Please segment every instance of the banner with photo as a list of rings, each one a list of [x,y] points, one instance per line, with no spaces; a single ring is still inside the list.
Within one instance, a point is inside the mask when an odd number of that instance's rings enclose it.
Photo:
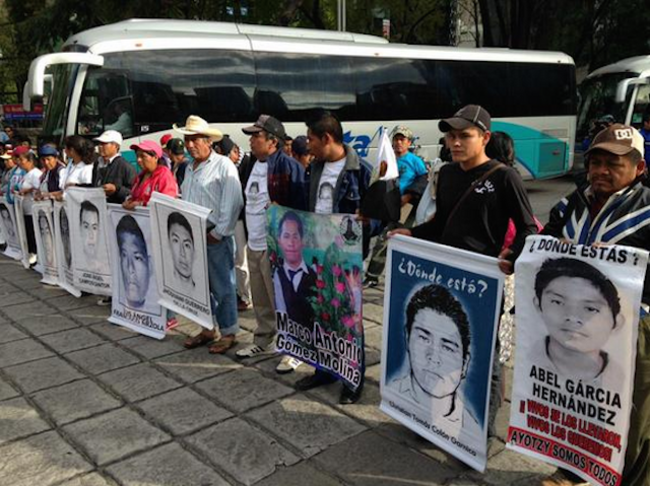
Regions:
[[[98,295],[112,296],[111,285],[111,270],[109,258],[107,239],[108,222],[106,197],[103,188],[83,188],[73,187],[66,190],[65,194],[67,215],[70,228],[74,285],[77,289]]]
[[[159,302],[162,306],[186,317],[208,329],[213,329],[214,325],[212,317],[211,300],[209,289],[207,251],[208,216],[212,210],[194,204],[167,196],[156,192],[149,201],[155,274],[160,298]]]
[[[59,201],[54,201],[53,214],[54,226],[56,238],[55,239],[55,249],[58,272],[58,283],[60,287],[76,297],[81,297],[81,291],[74,286],[74,281],[72,261],[72,254],[70,228],[70,224],[65,202]]]
[[[18,236],[15,217],[15,209],[13,205],[7,202],[6,197],[0,197],[0,224],[5,240],[6,246],[4,252],[5,256],[18,260],[22,260],[22,251]]]
[[[495,258],[404,236],[396,236],[389,240],[384,308],[381,387],[381,410],[404,425],[478,471],[484,471],[487,463],[487,428],[490,392],[490,383],[504,278]]]
[[[109,223],[109,245],[111,253],[112,271],[113,278],[112,285],[113,293],[111,314],[109,321],[156,339],[163,339],[165,335],[166,311],[159,303],[158,290],[154,274],[153,251],[149,208],[138,207],[135,211],[124,210],[121,205],[108,204]]]
[[[278,332],[276,345],[279,352],[294,356],[302,361],[334,374],[355,389],[360,385],[364,370],[364,339],[362,319],[362,228],[353,215],[334,214],[324,215],[293,210],[273,204],[267,211],[267,233],[268,251],[273,277]]]
[[[517,337],[511,413],[507,447],[572,471],[591,483],[612,486],[621,485],[632,401],[640,304],[648,257],[647,251],[614,245],[600,247],[577,245],[544,236],[528,236],[524,250],[516,263],[516,289],[515,296]]]
[[[59,278],[55,247],[53,212],[52,201],[48,199],[43,201],[35,201],[32,206],[33,220],[37,250],[38,261],[42,271],[42,278],[40,282],[51,285],[58,285]]]
[[[15,221],[17,230],[18,240],[21,250],[21,262],[26,269],[30,269],[30,264],[29,259],[30,257],[27,240],[27,235],[23,208],[24,202],[24,196],[16,194],[14,197]]]

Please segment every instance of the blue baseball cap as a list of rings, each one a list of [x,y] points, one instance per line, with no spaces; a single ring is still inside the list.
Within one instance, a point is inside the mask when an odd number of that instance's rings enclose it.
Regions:
[[[39,157],[51,156],[55,156],[55,157],[59,155],[58,151],[53,146],[49,145],[44,145],[39,148],[39,149],[38,153]]]

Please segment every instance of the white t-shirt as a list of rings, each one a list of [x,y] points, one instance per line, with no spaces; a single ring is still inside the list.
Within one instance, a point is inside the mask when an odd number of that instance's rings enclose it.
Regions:
[[[258,251],[265,251],[267,247],[266,237],[267,233],[266,227],[267,223],[266,218],[266,210],[270,204],[270,200],[268,192],[268,165],[266,162],[256,161],[252,170],[245,189],[246,201],[245,212],[246,222],[248,230],[248,245],[251,250]]]
[[[319,182],[318,193],[316,202],[315,211],[318,214],[330,214],[333,212],[334,200],[334,195],[337,181],[340,174],[344,167],[346,159],[344,158],[335,162],[326,162]]]
[[[66,185],[73,184],[77,185],[84,184],[92,184],[92,174],[93,166],[82,161],[75,165],[71,162],[64,168],[60,171],[60,183],[59,185],[62,190],[66,190]]]
[[[40,186],[40,180],[42,173],[37,167],[28,172],[25,176],[23,180],[21,185],[21,189],[38,189]],[[31,193],[26,195],[23,201],[23,210],[24,214],[28,215],[32,215],[33,193]]]

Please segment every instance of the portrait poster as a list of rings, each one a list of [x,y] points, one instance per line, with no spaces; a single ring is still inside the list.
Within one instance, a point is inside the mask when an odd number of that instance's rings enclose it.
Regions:
[[[42,278],[40,282],[51,285],[58,285],[59,278],[55,247],[55,239],[52,201],[48,199],[43,201],[35,201],[32,207],[34,229],[37,248],[37,254],[39,265],[42,271]]]
[[[276,345],[279,352],[290,355],[338,377],[355,390],[360,385],[364,370],[364,339],[362,319],[362,228],[353,215],[334,214],[324,215],[293,210],[273,204],[267,211],[267,241],[275,294],[276,318],[278,330]]]
[[[389,239],[384,307],[381,385],[381,410],[410,429],[478,471],[484,471],[487,463],[487,428],[490,393],[490,383],[504,278],[495,258],[404,236],[397,236]]]
[[[507,447],[571,471],[593,484],[613,486],[621,485],[632,401],[640,304],[648,256],[647,252],[635,248],[612,245],[598,247],[578,245],[544,236],[528,236],[522,255],[516,261],[516,349],[511,411]]]
[[[81,297],[81,291],[74,286],[74,281],[72,261],[73,256],[71,244],[70,225],[66,204],[62,201],[54,201],[53,212],[53,217],[55,233],[55,249],[58,272],[58,283],[60,287],[76,297]]]
[[[155,192],[149,202],[150,212],[155,274],[160,298],[159,302],[162,306],[186,317],[208,329],[214,329],[212,316],[211,297],[209,290],[207,251],[208,216],[212,210]]]
[[[70,228],[74,285],[79,290],[98,295],[111,296],[111,270],[109,258],[107,239],[108,222],[106,197],[103,188],[87,188],[71,187],[66,190],[65,195],[67,215]]]
[[[108,204],[109,228],[109,245],[111,253],[113,298],[111,315],[109,321],[156,339],[163,339],[165,335],[166,311],[159,303],[158,289],[154,274],[153,251],[149,208],[138,207],[135,211],[124,210],[121,205]]]
[[[23,210],[24,196],[18,195],[14,195],[15,223],[17,231],[17,236],[21,251],[21,262],[26,269],[30,268],[28,243],[27,242],[27,237],[24,214]]]
[[[4,252],[5,256],[18,260],[22,260],[22,251],[18,237],[15,220],[15,209],[13,205],[7,202],[6,197],[0,197],[0,224],[5,238],[6,246]]]

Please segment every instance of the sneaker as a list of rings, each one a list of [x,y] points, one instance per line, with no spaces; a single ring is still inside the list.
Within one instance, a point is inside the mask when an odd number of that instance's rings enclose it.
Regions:
[[[258,345],[252,344],[244,348],[237,351],[236,354],[237,357],[243,359],[255,357],[260,356],[276,354],[275,344],[273,342],[268,345],[264,347]]]
[[[369,276],[368,276],[364,279],[363,284],[363,288],[373,288],[377,287],[379,283],[379,279],[377,277]]]
[[[344,405],[349,405],[358,402],[361,397],[362,392],[363,388],[363,384],[354,390],[345,385],[343,387],[340,395],[339,404]]]
[[[102,297],[97,301],[97,305],[100,306],[110,306],[112,303],[112,297]]]
[[[305,377],[297,381],[294,386],[296,390],[301,391],[307,391],[312,389],[318,387],[330,384],[336,382],[337,378],[330,374],[322,371],[316,370],[317,371],[313,374]]]
[[[275,371],[279,374],[287,374],[292,372],[299,367],[302,362],[296,358],[289,356],[285,355],[280,362],[276,367]]]
[[[35,254],[29,254],[28,258],[29,266],[31,267],[37,264],[37,255]]]

